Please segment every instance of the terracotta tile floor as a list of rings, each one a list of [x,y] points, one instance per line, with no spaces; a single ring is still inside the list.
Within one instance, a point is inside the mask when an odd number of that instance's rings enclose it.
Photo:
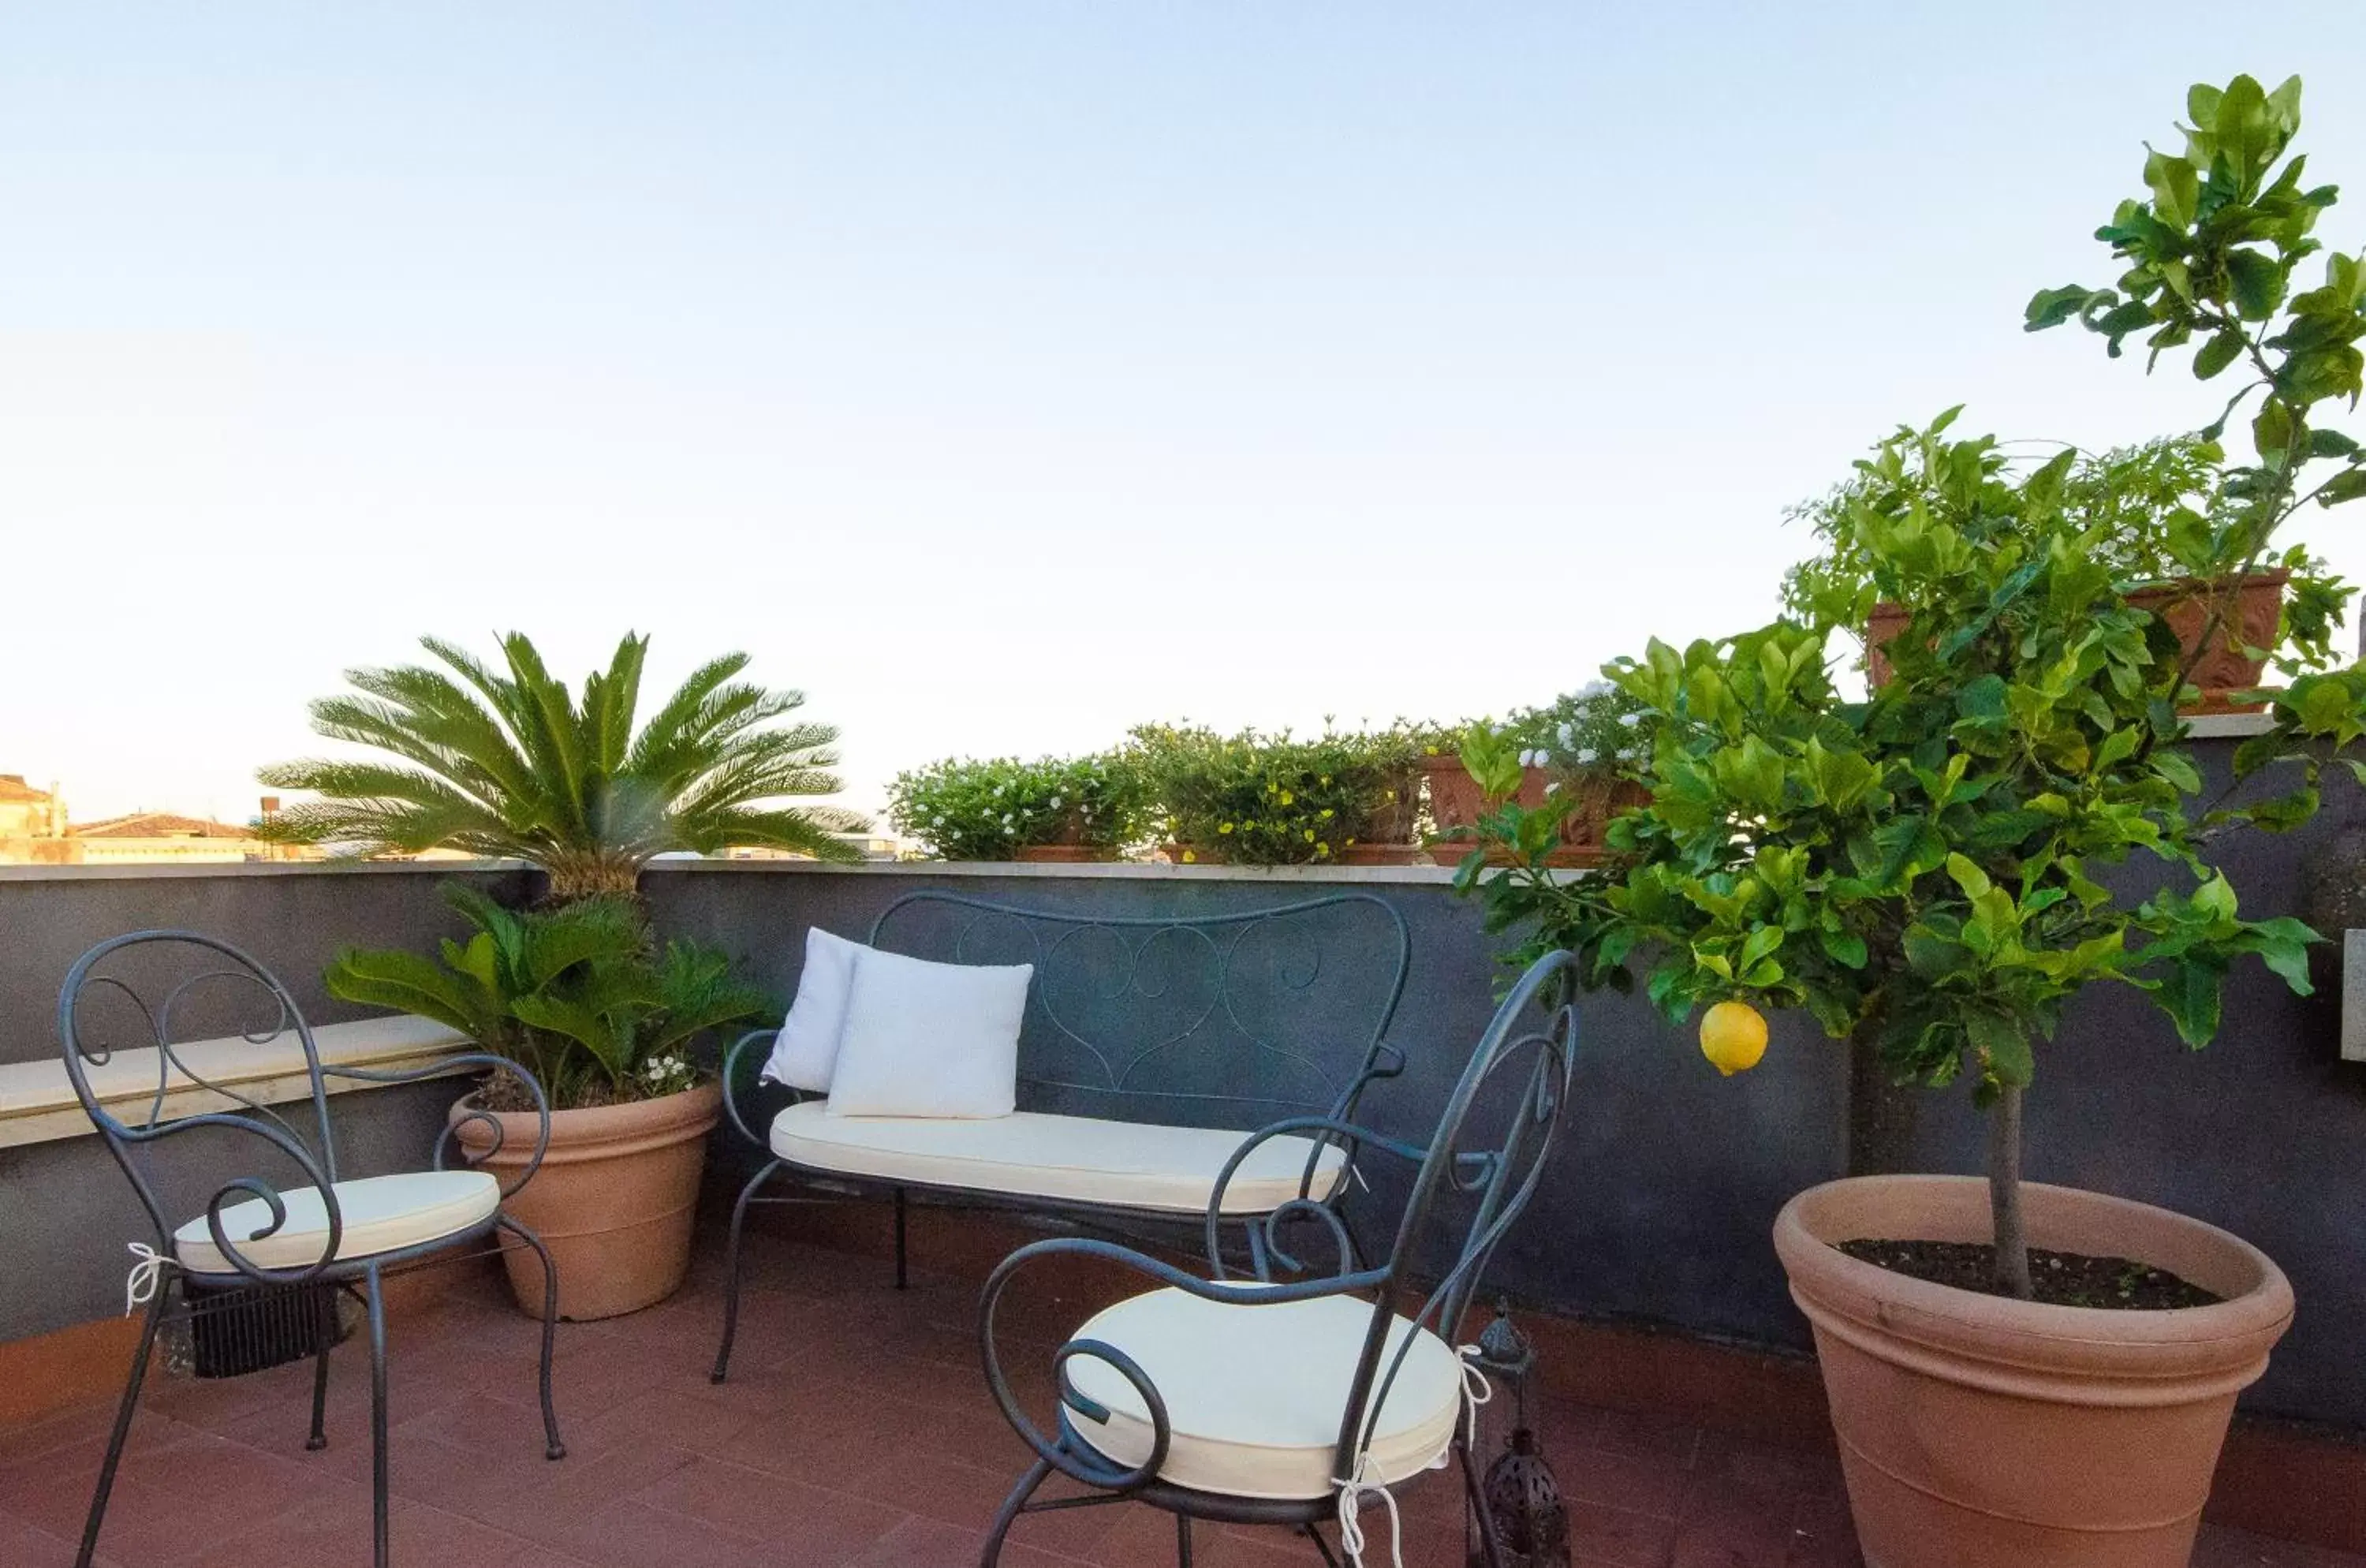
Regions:
[[[972,1339],[974,1285],[924,1278],[903,1294],[889,1290],[881,1261],[764,1240],[754,1250],[733,1381],[717,1388],[705,1380],[721,1313],[710,1250],[693,1284],[671,1303],[626,1319],[562,1327],[556,1379],[569,1458],[546,1461],[535,1406],[533,1326],[475,1280],[458,1283],[440,1304],[395,1321],[390,1337],[395,1561],[422,1568],[954,1568],[975,1562],[979,1536],[1026,1457],[987,1397]],[[310,1370],[298,1366],[226,1382],[153,1379],[102,1541],[102,1560],[126,1567],[174,1561],[204,1568],[334,1568],[370,1561],[366,1351],[352,1341],[335,1354],[328,1450],[306,1453]],[[1837,1568],[1859,1562],[1830,1448],[1783,1449],[1608,1411],[1548,1401],[1540,1436],[1571,1502],[1576,1562],[1587,1568]],[[112,1407],[94,1404],[0,1436],[0,1563],[11,1568],[68,1565]],[[1172,1521],[1142,1506],[1120,1506],[1023,1518],[1002,1559],[1013,1568],[1130,1568],[1173,1562]],[[1457,1568],[1463,1562],[1458,1495],[1443,1472],[1403,1489],[1403,1562],[1417,1568]],[[1278,1532],[1199,1527],[1197,1562],[1206,1568],[1279,1568],[1317,1562],[1309,1546]],[[2202,1568],[2366,1568],[2364,1560],[2212,1529],[2194,1562]],[[1052,1309],[1020,1315],[1015,1337],[1049,1345],[1068,1319]]]

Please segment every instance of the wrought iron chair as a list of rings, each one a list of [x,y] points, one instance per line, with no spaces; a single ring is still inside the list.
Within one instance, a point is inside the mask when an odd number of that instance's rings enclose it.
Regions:
[[[1314,1137],[1393,1156],[1417,1168],[1393,1247],[1385,1263],[1361,1268],[1335,1213],[1318,1203],[1289,1204],[1265,1220],[1253,1280],[1228,1278],[1212,1204],[1205,1226],[1211,1280],[1104,1241],[1063,1236],[1018,1249],[991,1276],[981,1303],[980,1337],[989,1386],[1009,1422],[1038,1456],[995,1518],[981,1560],[990,1568],[1020,1514],[1135,1500],[1176,1515],[1179,1562],[1191,1563],[1193,1519],[1288,1527],[1309,1537],[1327,1564],[1340,1562],[1319,1527],[1335,1521],[1346,1558],[1363,1562],[1364,1523],[1378,1498],[1396,1532],[1394,1486],[1425,1470],[1458,1463],[1490,1568],[1503,1568],[1490,1509],[1470,1450],[1468,1356],[1458,1338],[1489,1259],[1535,1190],[1569,1090],[1575,1053],[1575,1010],[1563,1001],[1569,954],[1553,953],[1530,966],[1496,1012],[1424,1149],[1326,1116],[1288,1118],[1253,1134],[1234,1157],[1234,1168],[1259,1144],[1278,1136]],[[1058,1398],[1056,1431],[1049,1436],[1023,1411],[1005,1372],[996,1336],[997,1309],[1017,1275],[1046,1258],[1081,1257],[1129,1266],[1161,1286],[1098,1313],[1052,1355]],[[1330,1277],[1276,1281],[1273,1271],[1311,1273],[1282,1244],[1281,1224],[1314,1221],[1327,1229],[1339,1263]],[[1033,1494],[1055,1471],[1090,1490],[1038,1500]],[[1445,1270],[1423,1298],[1411,1271],[1427,1267]]]
[[[383,1280],[389,1272],[504,1232],[539,1255],[546,1280],[538,1386],[549,1460],[565,1456],[550,1394],[558,1275],[543,1242],[500,1208],[536,1170],[548,1140],[548,1105],[533,1076],[501,1056],[458,1054],[411,1070],[380,1070],[322,1064],[310,1029],[288,991],[253,958],[227,943],[193,931],[152,931],[122,935],[94,947],[73,964],[61,991],[59,1026],[65,1065],[78,1097],[154,1225],[154,1246],[138,1245],[129,1296],[147,1303],[142,1329],[87,1515],[76,1568],[89,1568],[159,1330],[174,1314],[193,1325],[276,1323],[283,1340],[264,1364],[288,1359],[286,1332],[315,1360],[309,1449],[325,1448],[325,1400],[338,1293],[358,1300],[366,1314],[371,1359],[375,1563],[389,1564],[388,1413]],[[340,1180],[325,1081],[331,1076],[379,1084],[408,1083],[468,1066],[509,1072],[525,1087],[542,1113],[535,1155],[507,1189],[485,1171],[445,1165],[457,1141],[447,1128],[428,1171]],[[208,1127],[257,1137],[294,1168],[304,1185],[277,1187],[255,1175],[226,1180],[197,1217],[178,1224],[156,1185],[155,1149],[167,1138]],[[270,1107],[195,1072],[185,1055],[199,1038],[267,1043],[293,1033],[303,1052],[312,1138]],[[113,1064],[117,1049],[153,1053],[153,1083],[137,1061],[141,1119],[127,1122],[107,1107],[127,1098],[118,1080],[103,1097],[91,1074]],[[167,1115],[168,1099],[192,1093],[244,1108]],[[502,1134],[494,1117],[469,1117],[490,1126],[496,1149]]]
[[[1020,1111],[1154,1126],[1238,1131],[1299,1111],[1350,1120],[1369,1086],[1403,1071],[1404,1055],[1384,1039],[1406,980],[1411,943],[1401,914],[1386,901],[1359,891],[1247,909],[1127,917],[1021,907],[932,888],[899,897],[873,920],[869,943],[912,955],[971,964],[1031,963],[1035,969],[1018,1050]],[[737,1327],[743,1234],[749,1205],[840,1201],[805,1194],[766,1194],[776,1179],[796,1177],[893,1197],[896,1285],[906,1284],[907,1190],[914,1186],[965,1206],[1054,1213],[1076,1224],[1137,1234],[1144,1227],[1199,1227],[1200,1194],[1230,1145],[1219,1143],[1191,1195],[1169,1208],[867,1177],[832,1167],[808,1167],[783,1151],[783,1129],[795,1117],[758,1112],[740,1083],[746,1052],[771,1042],[775,1030],[747,1033],[727,1052],[722,1076],[729,1122],[767,1158],[743,1187],[729,1226],[725,1325],[711,1380],[725,1381]],[[1240,1183],[1249,1194],[1317,1196],[1335,1211],[1353,1181],[1347,1165],[1316,1145],[1300,1177],[1284,1158]],[[1226,1223],[1252,1226],[1267,1200],[1235,1198]],[[820,1098],[781,1089],[776,1097],[817,1111]]]

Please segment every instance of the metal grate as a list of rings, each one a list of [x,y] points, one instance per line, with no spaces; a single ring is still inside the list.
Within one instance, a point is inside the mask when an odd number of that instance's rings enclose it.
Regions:
[[[166,1368],[202,1379],[235,1377],[311,1357],[324,1346],[341,1342],[350,1329],[340,1310],[341,1293],[334,1285],[317,1281],[300,1286],[247,1286],[210,1290],[184,1284],[186,1314],[173,1322],[165,1349]]]

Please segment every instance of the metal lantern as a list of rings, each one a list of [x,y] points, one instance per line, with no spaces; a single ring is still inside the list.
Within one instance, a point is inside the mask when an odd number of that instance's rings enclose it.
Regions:
[[[1498,1304],[1497,1316],[1480,1337],[1477,1365],[1512,1389],[1515,1419],[1503,1451],[1488,1467],[1482,1488],[1493,1527],[1496,1559],[1507,1568],[1570,1568],[1569,1516],[1556,1479],[1531,1427],[1527,1404],[1527,1376],[1534,1363],[1534,1348],[1509,1317],[1507,1306]],[[1490,1561],[1475,1515],[1468,1527],[1470,1568],[1487,1568]]]

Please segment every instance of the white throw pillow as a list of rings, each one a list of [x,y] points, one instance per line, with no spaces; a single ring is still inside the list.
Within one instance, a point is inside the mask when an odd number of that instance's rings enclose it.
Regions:
[[[981,1119],[1010,1115],[1015,1108],[1017,1050],[1033,965],[993,966],[931,963],[865,947],[858,950],[828,1110],[831,1115]]]
[[[854,963],[861,945],[817,927],[809,928],[797,993],[776,1037],[775,1045],[760,1079],[777,1082],[803,1090],[826,1093],[830,1088],[847,1010]]]

